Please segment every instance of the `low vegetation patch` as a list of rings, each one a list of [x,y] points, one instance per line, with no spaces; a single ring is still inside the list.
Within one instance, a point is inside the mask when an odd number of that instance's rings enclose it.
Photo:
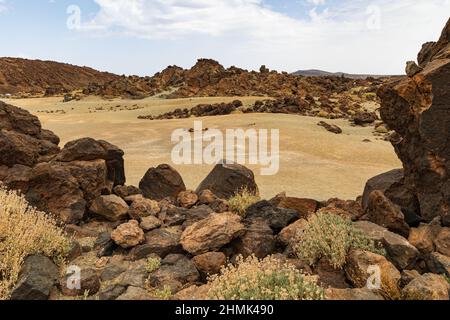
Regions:
[[[161,265],[161,259],[157,257],[152,257],[147,260],[146,266],[146,270],[148,273],[152,273],[159,269]]]
[[[256,195],[252,192],[250,191],[246,188],[244,188],[238,193],[227,201],[227,204],[232,212],[239,214],[240,216],[244,216],[247,209],[252,205],[260,201],[260,197]]]
[[[70,242],[64,235],[62,230],[56,224],[55,220],[48,215],[29,206],[26,200],[15,192],[6,190],[4,187],[0,186],[0,300],[4,300],[9,298],[11,290],[15,284],[25,258],[30,255],[37,254],[42,254],[52,259],[57,264],[62,265],[69,249]]]
[[[231,264],[221,270],[221,274],[212,276],[209,280],[211,288],[208,294],[208,298],[215,300],[322,300],[324,297],[324,289],[317,285],[316,280],[312,277],[306,276],[293,266],[283,262],[278,259],[271,257],[261,260],[253,256],[246,259],[239,257],[235,266]]]
[[[358,249],[368,251],[379,254],[385,255],[384,249],[379,248],[361,231],[355,228],[350,220],[337,215],[325,213],[319,213],[311,217],[306,228],[302,233],[298,235],[297,244],[294,249],[298,257],[309,262],[312,266],[319,260],[323,258],[327,259],[331,266],[337,269],[342,269],[345,264],[348,252],[352,249]]]

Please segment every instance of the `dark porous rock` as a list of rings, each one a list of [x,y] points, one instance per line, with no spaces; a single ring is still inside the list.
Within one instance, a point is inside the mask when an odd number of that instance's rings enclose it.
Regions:
[[[178,172],[173,168],[167,164],[163,164],[155,168],[150,168],[145,175],[139,184],[139,188],[142,190],[145,197],[154,200],[160,201],[167,197],[175,199],[181,191],[186,191],[186,188],[182,178]]]
[[[146,241],[143,245],[138,246],[133,249],[130,254],[135,260],[143,259],[153,254],[155,254],[163,258],[169,254],[174,253],[181,253],[182,249],[180,243],[180,239],[182,231],[180,227],[169,227],[167,228],[162,228],[153,230],[149,232],[145,235]]]
[[[112,182],[114,186],[125,184],[125,179],[124,162],[123,158],[124,152],[117,147],[105,141],[98,141],[91,138],[84,138],[76,140],[67,143],[55,159],[62,162],[83,161],[89,161],[101,159],[106,161],[107,169],[107,179]]]
[[[383,246],[386,250],[388,260],[392,262],[399,270],[407,269],[415,264],[419,256],[419,251],[403,237],[388,230],[376,224],[366,221],[359,221],[353,224],[358,229],[364,232],[368,238]]]
[[[209,206],[205,205],[200,205],[202,206],[195,207],[189,210],[185,213],[186,220],[183,225],[183,228],[186,228],[190,226],[195,223],[207,218],[210,215],[215,212]],[[220,212],[215,211],[218,213]]]
[[[364,126],[372,124],[377,120],[379,119],[375,112],[358,112],[353,118],[352,120],[355,125],[360,126]]]
[[[59,271],[57,266],[47,257],[39,255],[34,255],[26,258],[19,274],[19,277],[17,282],[11,293],[11,300],[46,300],[49,298],[51,290],[57,282]]]
[[[363,301],[373,301],[384,300],[383,296],[376,290],[370,290],[366,288],[360,289],[361,288],[353,289],[342,289],[330,288],[325,290],[325,294],[326,300],[331,300],[340,301],[347,300],[352,301],[350,300]]]
[[[102,301],[108,301],[115,300],[120,296],[126,291],[126,287],[118,284],[111,284],[102,289],[101,290],[98,295],[99,300]]]
[[[445,255],[443,255],[437,252],[431,253],[428,257],[427,261],[426,261],[428,269],[432,272],[438,274],[443,274],[447,276],[448,277],[450,277],[450,257]]]
[[[442,218],[444,225],[450,222],[450,144],[448,143],[450,134],[450,114],[449,110],[450,92],[447,87],[450,80],[450,45],[450,19],[444,28],[439,41],[433,44],[428,44],[421,50],[419,65],[424,69],[412,77],[405,77],[385,84],[377,91],[381,101],[380,114],[385,123],[401,137],[394,143],[395,151],[403,163],[405,180],[405,184],[411,187],[413,195],[418,199],[420,210],[420,215],[428,222],[438,216]]]
[[[348,200],[343,200],[335,198],[333,198],[328,200],[325,204],[325,206],[324,210],[331,208],[334,208],[342,210],[348,212],[348,214],[349,218],[353,221],[358,221],[364,214],[360,201]]]
[[[299,214],[296,210],[280,208],[275,207],[267,201],[260,201],[251,206],[246,210],[245,221],[246,223],[250,223],[253,220],[260,218],[266,221],[273,230],[277,234],[284,228],[300,218]]]
[[[78,282],[79,289],[75,287],[73,289],[68,287],[69,277],[71,280],[73,275],[69,274],[61,279],[60,286],[61,291],[65,296],[69,296],[73,297],[78,296],[82,296],[88,294],[89,296],[94,295],[99,291],[101,286],[100,279],[97,273],[94,269],[88,268],[84,268],[86,269],[81,269],[79,283]],[[77,283],[73,283],[71,284],[77,285]]]
[[[92,204],[90,208],[91,212],[113,222],[119,221],[125,219],[128,215],[129,206],[127,204],[123,199],[117,196],[113,195],[109,195],[107,196],[101,196],[96,199]]]
[[[172,293],[175,293],[179,291],[185,286],[190,284],[194,284],[200,279],[200,275],[193,262],[183,255],[179,254],[170,254],[161,263],[161,267],[150,276],[150,285],[155,288],[160,288],[169,287]]]
[[[275,206],[280,208],[296,210],[300,217],[306,219],[317,211],[320,207],[320,203],[316,200],[303,198],[287,197],[283,194],[277,196],[269,201],[270,203]]]
[[[403,179],[404,173],[403,169],[395,169],[388,172],[379,175],[372,178],[367,181],[363,195],[362,202],[363,210],[367,210],[369,203],[369,197],[372,192],[378,190],[384,192],[390,188],[393,184],[397,183]]]
[[[119,284],[123,286],[131,286],[136,287],[145,288],[146,284],[146,281],[148,277],[148,273],[146,267],[145,260],[141,260],[135,262],[129,266],[129,269],[122,274],[119,279]]]
[[[255,180],[253,172],[247,168],[241,165],[233,163],[227,163],[223,164],[217,164],[210,174],[203,180],[195,192],[198,194],[205,190],[209,190],[221,199],[228,199],[239,193],[241,191],[245,189],[251,193],[258,194],[259,190]]]
[[[121,301],[145,301],[158,300],[152,296],[147,290],[139,287],[129,286],[123,294],[119,296],[116,300]]]
[[[440,275],[428,273],[420,276],[414,279],[402,290],[404,300],[438,300],[449,301],[449,295],[450,285],[444,277]]]
[[[261,259],[266,257],[269,255],[274,253],[276,245],[275,238],[272,230],[269,226],[265,220],[260,219],[256,219],[247,227],[244,235],[237,239],[234,243],[235,252],[241,255],[246,258],[253,255]]]
[[[227,259],[224,253],[220,252],[209,252],[201,255],[195,256],[192,260],[198,271],[202,274],[204,279],[206,279],[206,276],[211,275],[218,274],[223,266],[225,266]]]
[[[346,278],[345,271],[341,269],[341,270],[333,268],[326,259],[321,259],[314,267],[314,274],[317,274],[319,278],[319,284],[325,288],[330,287],[340,289],[344,289],[351,288]]]
[[[403,270],[401,273],[401,279],[400,284],[402,288],[409,284],[410,282],[416,278],[421,276],[419,272],[416,270]]]
[[[126,272],[128,268],[128,264],[124,262],[111,261],[104,267],[102,271],[100,276],[102,281],[109,281],[113,280],[117,278],[125,272]]]
[[[320,121],[318,124],[318,126],[320,126],[324,128],[328,131],[335,134],[341,134],[343,132],[341,128],[336,125],[333,125],[328,123],[324,121]]]
[[[113,190],[114,194],[124,199],[125,201],[125,198],[133,195],[137,195],[142,194],[142,191],[138,188],[134,186],[127,186],[117,185],[119,186],[115,186]]]
[[[447,256],[450,257],[450,228],[441,228],[439,232],[437,234],[435,239],[434,240],[435,245],[438,252]]]
[[[405,222],[403,214],[400,207],[391,202],[381,191],[376,190],[372,192],[369,196],[368,211],[368,219],[372,222],[384,227],[391,231],[399,234],[405,237],[409,236],[410,229],[407,223]]]
[[[111,238],[111,233],[109,232],[104,232],[100,234],[99,235],[94,244],[94,249],[98,251],[97,255],[99,258],[103,257],[112,256],[114,251],[118,246],[117,245]]]

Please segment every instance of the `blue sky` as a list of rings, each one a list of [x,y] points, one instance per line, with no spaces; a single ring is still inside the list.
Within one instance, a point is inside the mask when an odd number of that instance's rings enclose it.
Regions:
[[[450,0],[246,0],[4,0],[0,0],[0,34],[3,40],[0,49],[0,56],[8,56],[54,60],[92,67],[121,74],[151,75],[169,65],[176,64],[186,68],[194,64],[197,59],[202,57],[216,59],[226,66],[234,65],[249,69],[258,69],[263,63],[272,69],[287,71],[312,68],[357,73],[396,74],[403,72],[406,60],[414,59],[423,42],[437,39],[443,26],[450,16]]]

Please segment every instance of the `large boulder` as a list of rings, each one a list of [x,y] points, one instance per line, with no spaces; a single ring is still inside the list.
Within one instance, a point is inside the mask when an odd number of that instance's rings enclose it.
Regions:
[[[405,179],[405,184],[411,187],[413,194],[417,197],[420,207],[420,215],[429,222],[436,216],[441,216],[445,226],[450,224],[450,146],[448,142],[450,135],[450,91],[447,86],[450,81],[450,21],[449,19],[438,42],[433,44],[428,44],[424,47],[419,55],[419,63],[423,70],[412,77],[402,78],[385,85],[379,89],[378,94],[381,99],[381,115],[385,123],[401,137],[394,144],[396,152],[403,163]]]
[[[260,219],[265,220],[272,229],[277,233],[287,226],[300,218],[299,214],[296,210],[280,208],[273,206],[270,202],[266,201],[260,201],[247,208],[245,215],[245,220],[247,224],[256,219]]]
[[[216,251],[244,233],[244,226],[241,222],[241,217],[232,213],[223,213],[219,214],[212,214],[207,218],[196,223],[186,229],[182,234],[180,242],[184,249],[188,252],[194,255],[198,255],[212,251]]]
[[[368,210],[369,204],[369,198],[373,191],[380,191],[391,201],[396,205],[400,207],[406,222],[411,226],[416,227],[422,220],[419,215],[420,210],[417,198],[414,194],[410,186],[405,185],[404,173],[404,169],[396,169],[376,176],[367,181],[362,198],[362,207],[364,211]]]
[[[172,293],[175,293],[179,291],[188,284],[194,284],[200,279],[200,275],[193,262],[183,255],[179,254],[171,254],[161,261],[161,267],[150,276],[150,285],[155,288],[161,288],[169,287]]]
[[[67,143],[58,155],[56,159],[61,162],[84,161],[88,161],[102,159],[106,161],[108,171],[107,176],[108,180],[112,182],[113,186],[124,185],[126,181],[125,180],[124,161],[123,157],[124,153],[122,150],[108,142],[100,140],[98,141],[91,138],[84,138],[76,140]]]
[[[27,111],[23,109],[7,104],[0,100],[0,130],[4,130],[13,131],[38,138],[42,137],[41,136],[41,124],[38,118]]]
[[[402,291],[404,299],[409,300],[449,300],[449,294],[450,286],[448,282],[443,278],[445,277],[438,275],[429,273],[418,277],[412,280]]]
[[[145,235],[145,243],[141,245],[136,247],[132,250],[131,255],[133,259],[138,260],[149,256],[155,254],[163,258],[169,254],[174,253],[178,253],[182,252],[182,248],[180,244],[180,239],[182,231],[180,227],[170,227],[166,228],[162,228],[153,230],[149,232]]]
[[[393,203],[380,191],[376,190],[371,193],[369,197],[368,210],[368,217],[371,222],[373,222],[405,237],[409,236],[410,229],[409,225],[405,222],[404,215],[401,210],[401,208]]]
[[[179,193],[183,191],[186,191],[186,187],[181,176],[175,169],[170,166],[166,164],[162,164],[155,168],[150,168],[140,182],[139,187],[143,192],[144,196],[150,199],[159,201],[165,198],[169,197],[175,200]]]
[[[117,196],[113,195],[109,195],[107,196],[101,196],[94,200],[90,208],[90,211],[95,214],[101,216],[106,219],[113,222],[123,220],[128,216],[128,212],[129,208],[126,202],[121,198]]]
[[[400,284],[401,275],[394,265],[383,256],[370,252],[359,250],[352,250],[347,257],[347,262],[345,266],[345,272],[349,281],[357,288],[363,288],[367,286],[371,272],[377,271],[373,267],[378,268],[380,278],[379,289],[384,291],[392,297],[399,297],[400,295],[399,282]]]
[[[234,243],[234,247],[236,252],[246,258],[246,257],[254,255],[255,256],[262,259],[273,253],[274,253],[276,244],[272,229],[270,227],[267,222],[261,219],[255,219],[246,229],[246,233],[242,236]]]
[[[39,255],[33,255],[26,258],[19,274],[18,280],[11,294],[11,300],[46,300],[49,298],[51,290],[57,282],[59,271],[58,267],[47,257]]]
[[[259,190],[255,180],[253,172],[244,166],[237,164],[230,164],[217,164],[212,171],[201,183],[195,192],[198,194],[205,190],[209,190],[219,197],[225,199],[230,198],[237,194],[241,191],[245,189],[251,193],[258,194]]]
[[[388,230],[376,224],[366,221],[359,221],[353,224],[358,229],[365,233],[365,235],[376,243],[382,245],[386,250],[388,260],[392,262],[399,270],[403,270],[414,265],[419,256],[419,251],[403,237]]]

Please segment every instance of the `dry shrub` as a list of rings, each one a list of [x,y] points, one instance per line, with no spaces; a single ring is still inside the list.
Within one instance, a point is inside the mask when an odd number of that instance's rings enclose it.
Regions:
[[[146,265],[146,270],[148,273],[152,273],[159,269],[161,265],[161,258],[157,257],[150,257],[152,258],[148,258]]]
[[[252,256],[244,260],[241,256],[238,258],[236,266],[231,264],[223,268],[220,275],[214,275],[209,279],[210,289],[208,293],[208,298],[216,300],[322,300],[324,297],[324,290],[316,284],[316,279],[302,274],[295,266],[285,263],[273,257],[268,257],[262,260]]]
[[[296,244],[294,249],[298,257],[307,261],[313,265],[322,258],[327,259],[331,266],[337,269],[342,269],[345,264],[348,252],[352,249],[359,249],[385,255],[385,251],[377,247],[374,242],[368,238],[363,232],[355,228],[351,221],[340,216],[324,212],[314,215],[309,219],[307,227],[301,234],[297,235]]]
[[[247,209],[252,205],[260,201],[260,197],[256,195],[252,192],[250,191],[246,188],[244,188],[234,196],[227,201],[227,204],[230,210],[235,213],[241,215],[239,216],[244,216]]]
[[[56,226],[55,220],[48,215],[31,207],[23,197],[12,191],[7,191],[4,187],[0,185],[0,300],[8,299],[10,295],[11,290],[17,281],[19,273],[25,258],[30,255],[37,254],[41,254],[53,259],[55,263],[62,264],[69,249],[70,242],[64,235],[62,230]]]

